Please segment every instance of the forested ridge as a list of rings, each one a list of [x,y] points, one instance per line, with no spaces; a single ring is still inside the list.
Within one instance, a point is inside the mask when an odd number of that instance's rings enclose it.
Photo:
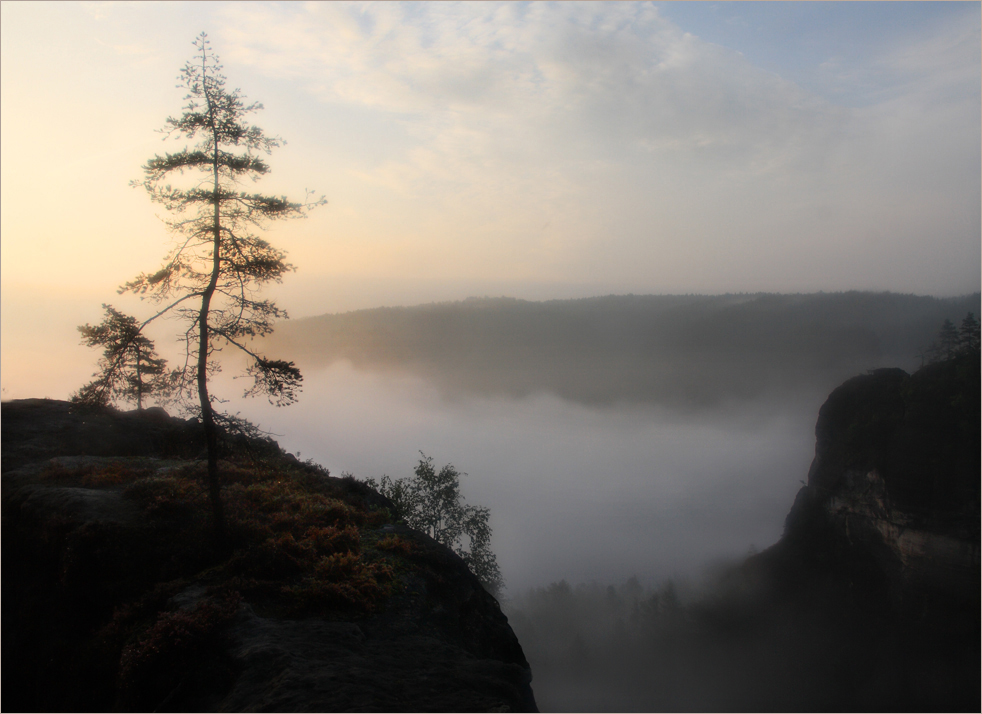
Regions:
[[[507,298],[479,298],[409,307],[387,307],[307,318],[284,323],[270,340],[296,357],[298,363],[310,369],[348,359],[358,368],[405,370],[432,380],[449,392],[519,396],[542,390],[583,403],[652,402],[688,409],[816,388],[825,392],[854,373],[890,365],[915,370],[925,359],[942,320],[960,321],[969,311],[979,315],[979,293],[950,299],[890,293],[848,292],[843,293],[650,296],[630,295],[536,302]]]

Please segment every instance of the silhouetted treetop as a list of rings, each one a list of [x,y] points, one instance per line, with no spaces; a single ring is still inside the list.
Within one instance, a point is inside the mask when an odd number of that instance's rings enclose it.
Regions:
[[[166,371],[166,360],[157,357],[154,342],[141,333],[142,327],[134,317],[121,313],[110,305],[103,304],[106,315],[102,322],[95,326],[87,324],[77,327],[83,338],[82,344],[92,347],[104,347],[103,356],[99,363],[100,371],[93,375],[95,379],[72,394],[72,401],[77,404],[106,405],[119,399],[135,402],[138,409],[142,409],[145,398],[152,397],[165,398],[173,392],[173,376]]]

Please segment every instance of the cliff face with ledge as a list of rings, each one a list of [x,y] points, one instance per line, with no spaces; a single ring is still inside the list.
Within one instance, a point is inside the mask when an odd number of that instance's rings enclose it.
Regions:
[[[787,518],[784,536],[776,545],[747,560],[732,577],[765,619],[787,612],[790,630],[804,633],[811,623],[822,623],[822,637],[835,644],[815,668],[828,667],[826,692],[834,692],[821,708],[863,710],[978,711],[980,704],[980,366],[978,352],[925,367],[911,375],[897,369],[883,369],[850,379],[832,392],[820,411],[816,426],[816,453],[805,485],[801,488]],[[809,648],[815,638],[795,635],[799,647]]]
[[[821,408],[816,427],[816,454],[808,476],[787,519],[785,538],[813,559],[861,562],[888,592],[893,609],[913,614],[935,602],[962,603],[978,602],[980,578],[980,504],[979,357],[967,356],[951,361],[930,365],[910,376],[898,369],[878,371],[851,379],[835,390]]]
[[[168,711],[535,711],[530,669],[519,644],[498,604],[454,553],[423,534],[386,522],[386,499],[352,479],[337,479],[280,451],[273,442],[229,441],[223,464],[230,547],[216,548],[209,537],[203,495],[199,427],[162,412],[73,411],[68,404],[47,399],[3,403],[3,581],[4,709],[30,711],[164,710]]]

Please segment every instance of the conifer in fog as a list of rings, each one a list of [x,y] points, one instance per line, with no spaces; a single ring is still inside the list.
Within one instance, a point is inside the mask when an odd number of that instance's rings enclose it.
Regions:
[[[969,312],[963,320],[959,330],[959,345],[960,351],[965,352],[977,351],[980,347],[980,325],[973,313]]]
[[[254,351],[250,339],[271,333],[274,320],[287,315],[271,301],[259,297],[258,292],[268,282],[277,282],[292,269],[284,253],[256,234],[274,220],[302,217],[309,210],[327,202],[308,195],[303,203],[244,190],[242,183],[259,179],[271,170],[262,157],[283,143],[247,121],[249,116],[263,107],[258,103],[247,103],[238,89],[229,89],[220,64],[204,32],[195,40],[196,56],[181,70],[180,83],[187,91],[184,113],[167,119],[162,130],[167,136],[196,142],[176,152],[153,156],[144,166],[144,178],[131,184],[145,189],[151,199],[170,213],[167,225],[177,240],[158,271],[143,274],[119,288],[163,306],[139,328],[160,317],[171,316],[181,321],[185,359],[175,372],[175,387],[187,405],[194,404],[203,426],[207,446],[209,494],[216,531],[221,538],[225,529],[218,472],[218,417],[209,388],[209,377],[216,369],[215,358],[222,349],[232,347],[246,355],[252,384],[246,395],[265,394],[276,406],[295,402],[303,378],[293,362],[269,358]]]

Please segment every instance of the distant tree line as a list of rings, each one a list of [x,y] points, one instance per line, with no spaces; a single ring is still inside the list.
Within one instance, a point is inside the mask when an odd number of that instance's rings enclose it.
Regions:
[[[948,319],[944,319],[936,340],[932,342],[923,355],[931,363],[952,359],[960,355],[980,352],[980,323],[970,311],[962,321],[959,329]]]
[[[564,580],[518,594],[502,606],[532,667],[537,702],[543,711],[870,711],[925,707],[940,700],[939,691],[949,698],[939,708],[958,710],[963,698],[978,694],[969,681],[972,663],[967,664],[956,654],[917,645],[921,642],[909,633],[909,625],[892,620],[881,601],[859,603],[850,584],[819,578],[805,585],[782,579],[766,587],[742,568],[728,568],[696,593],[669,580],[656,589],[645,588],[633,577],[618,586],[593,583],[572,586]],[[928,684],[913,680],[927,672],[936,678]],[[950,669],[934,673],[941,662]]]
[[[870,369],[897,366],[911,372],[926,360],[925,350],[944,319],[982,310],[978,294],[949,298],[882,293],[850,292],[799,295],[643,296],[630,295],[538,302],[507,299],[476,299],[411,307],[382,308],[300,319],[283,325],[267,341],[310,369],[346,360],[363,369],[407,371],[431,381],[449,395],[527,396],[542,391],[585,404],[654,403],[685,409],[711,408],[719,404],[816,392],[825,394],[847,378]]]

